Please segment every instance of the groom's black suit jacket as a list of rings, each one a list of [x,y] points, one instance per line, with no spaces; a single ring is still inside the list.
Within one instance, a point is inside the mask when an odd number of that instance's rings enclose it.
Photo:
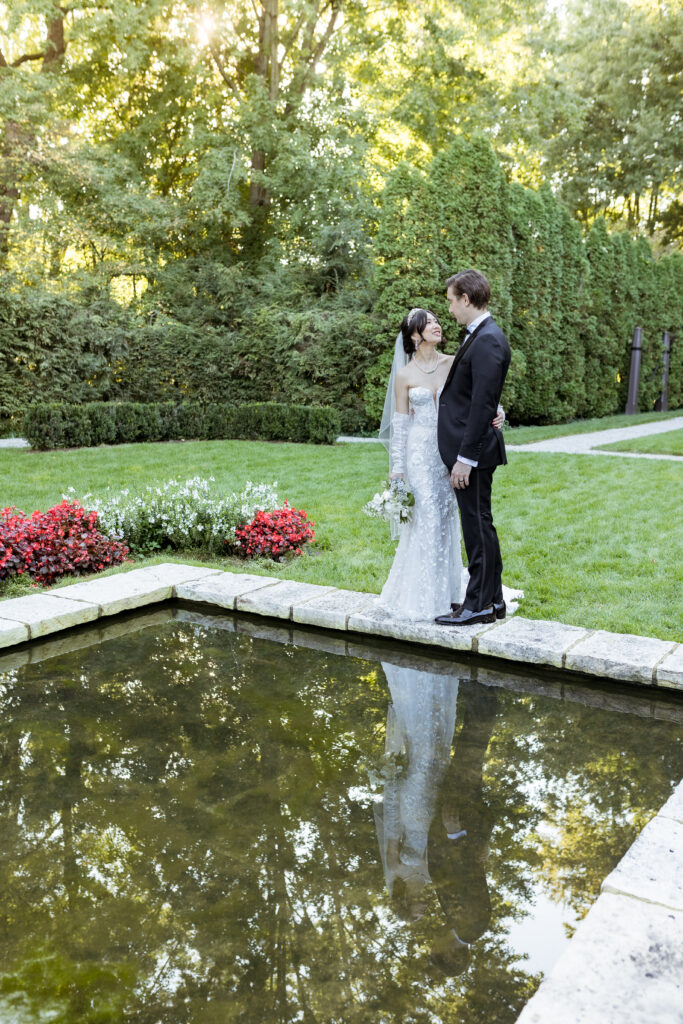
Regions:
[[[492,426],[510,362],[511,355],[507,338],[492,317],[488,317],[464,340],[456,354],[439,401],[438,426],[438,444],[443,463],[451,470],[459,455],[478,462],[478,468],[493,468],[507,462],[502,432]]]

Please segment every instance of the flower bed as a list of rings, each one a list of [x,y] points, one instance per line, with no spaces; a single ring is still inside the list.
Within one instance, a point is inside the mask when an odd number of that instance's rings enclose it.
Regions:
[[[280,508],[275,484],[255,484],[248,482],[243,491],[227,495],[212,494],[213,478],[196,477],[184,482],[172,480],[134,494],[126,491],[100,498],[83,497],[97,512],[102,530],[112,539],[124,540],[134,554],[148,555],[160,550],[198,548],[214,555],[238,554],[247,557],[264,556],[279,559],[286,553],[299,554],[304,545],[314,541],[313,524],[308,521],[304,511],[292,509],[286,502]]]
[[[65,575],[84,575],[93,573],[124,561],[129,553],[128,547],[119,539],[106,537],[98,528],[98,515],[96,511],[86,511],[78,502],[66,500],[45,512],[35,511],[30,517],[14,507],[0,510],[0,580],[25,575],[46,586]]]
[[[278,560],[289,554],[298,555],[306,544],[314,542],[313,523],[308,520],[304,511],[291,508],[286,501],[280,508],[275,484],[247,484],[242,491],[227,495],[212,494],[210,480],[196,477],[183,483],[173,480],[135,494],[126,491],[98,498],[86,495],[81,502],[65,495],[64,501],[45,512],[35,511],[29,517],[15,507],[0,510],[0,582],[24,575],[46,586],[67,575],[88,575],[125,561],[130,552],[142,557],[164,549],[181,550],[196,548],[214,555],[240,555],[244,557],[268,557]]]

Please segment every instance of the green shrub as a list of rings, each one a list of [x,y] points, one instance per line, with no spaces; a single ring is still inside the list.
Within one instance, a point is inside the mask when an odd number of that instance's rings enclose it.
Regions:
[[[91,438],[91,445],[96,446],[102,444],[112,444],[116,442],[116,420],[115,407],[112,403],[102,402],[94,402],[87,405],[90,422]]]
[[[36,403],[27,409],[23,422],[24,434],[34,448],[86,447],[91,445],[186,439],[196,440],[238,438],[254,440],[289,441],[305,443],[332,443],[341,430],[341,420],[337,411],[328,407],[266,402],[237,405],[184,402],[178,405],[171,403],[109,403],[96,402],[76,405],[64,403]]]
[[[44,403],[37,403],[27,409],[23,418],[23,431],[25,436],[34,448],[47,449],[60,448],[65,446],[65,425],[66,411],[69,407],[63,404],[48,402]]]

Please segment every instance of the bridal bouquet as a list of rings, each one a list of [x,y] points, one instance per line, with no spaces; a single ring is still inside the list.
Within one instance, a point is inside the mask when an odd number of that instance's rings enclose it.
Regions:
[[[388,520],[392,528],[392,536],[394,536],[398,526],[410,522],[412,518],[412,509],[415,502],[414,495],[409,491],[403,479],[397,478],[386,483],[384,490],[376,494],[363,508],[364,513],[370,517]]]

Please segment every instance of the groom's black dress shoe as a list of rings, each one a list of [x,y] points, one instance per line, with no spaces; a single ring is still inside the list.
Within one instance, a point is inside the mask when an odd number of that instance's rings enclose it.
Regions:
[[[496,615],[493,605],[487,609],[476,611],[462,607],[455,613],[436,617],[435,622],[439,624],[454,626],[460,626],[471,625],[479,623],[491,623],[496,621]]]
[[[506,605],[504,600],[498,603],[494,601],[493,606],[496,618],[500,620],[506,618]],[[456,616],[463,607],[463,603],[451,603],[452,614]]]

